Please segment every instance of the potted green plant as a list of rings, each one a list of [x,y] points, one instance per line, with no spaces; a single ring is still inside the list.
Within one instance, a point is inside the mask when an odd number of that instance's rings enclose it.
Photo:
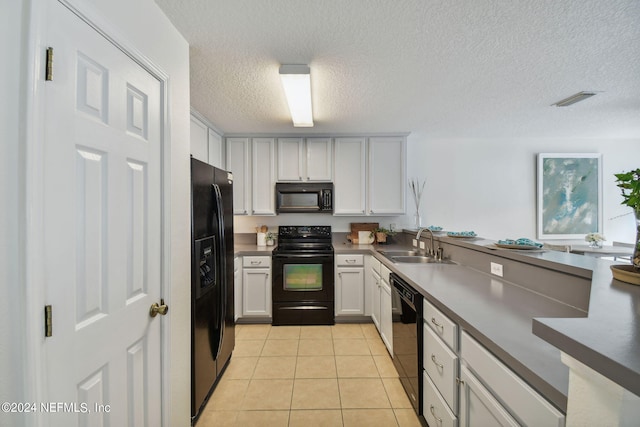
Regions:
[[[275,244],[276,234],[277,233],[269,232],[271,231],[267,232],[265,236],[266,244],[268,246],[272,246]]]
[[[392,236],[396,234],[395,231],[382,227],[377,228],[371,233],[375,235],[375,240],[379,243],[386,243],[387,239],[387,236]]]
[[[616,178],[616,185],[621,189],[621,193],[623,197],[621,204],[628,206],[632,208],[635,216],[636,230],[636,236],[632,261],[635,271],[640,271],[640,168],[618,174],[614,174]]]

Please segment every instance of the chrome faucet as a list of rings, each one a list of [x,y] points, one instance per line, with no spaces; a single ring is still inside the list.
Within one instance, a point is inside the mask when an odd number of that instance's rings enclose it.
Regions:
[[[436,252],[434,248],[434,237],[433,233],[431,229],[427,227],[423,228],[419,228],[419,229],[416,235],[416,240],[419,242],[422,232],[426,230],[430,233],[430,247],[428,253],[429,256],[435,256]]]

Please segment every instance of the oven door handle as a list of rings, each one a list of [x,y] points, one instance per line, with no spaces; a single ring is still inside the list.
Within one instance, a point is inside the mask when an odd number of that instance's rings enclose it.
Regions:
[[[334,256],[332,255],[310,254],[272,254],[273,258],[284,259],[296,258],[299,259],[308,259],[310,258],[326,260],[333,260]]]

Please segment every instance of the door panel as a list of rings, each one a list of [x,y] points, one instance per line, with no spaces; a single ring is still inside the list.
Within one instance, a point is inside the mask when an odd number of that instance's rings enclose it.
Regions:
[[[47,43],[54,47],[54,80],[45,83],[44,182],[44,230],[42,243],[45,253],[46,301],[53,309],[53,336],[44,341],[47,378],[46,401],[78,404],[79,411],[64,411],[50,414],[51,425],[107,425],[160,426],[161,371],[160,358],[161,345],[160,328],[162,316],[150,318],[150,305],[161,300],[161,209],[162,83],[99,33],[58,2],[50,2]]]

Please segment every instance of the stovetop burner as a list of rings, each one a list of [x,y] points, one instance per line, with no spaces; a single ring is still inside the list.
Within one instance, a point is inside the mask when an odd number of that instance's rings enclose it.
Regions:
[[[278,245],[273,251],[277,253],[290,252],[301,253],[299,252],[312,253],[333,253],[331,226],[280,226],[278,232]]]

